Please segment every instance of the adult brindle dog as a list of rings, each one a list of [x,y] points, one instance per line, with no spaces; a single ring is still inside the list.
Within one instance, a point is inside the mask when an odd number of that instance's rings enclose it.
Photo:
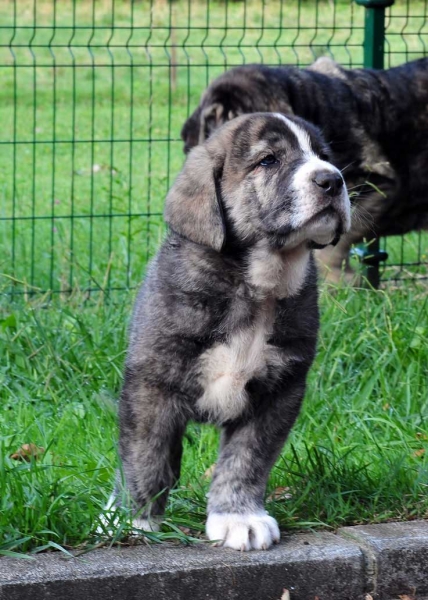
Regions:
[[[327,268],[331,280],[338,280],[344,260],[349,278],[352,273],[347,259],[351,245],[378,236],[400,235],[413,230],[428,229],[428,58],[423,58],[388,70],[344,69],[328,58],[322,58],[306,69],[252,65],[232,69],[214,80],[202,96],[199,106],[183,126],[182,133],[186,151],[209,137],[219,125],[244,113],[271,111],[300,116],[318,126],[332,149],[332,161],[343,173],[354,208],[350,232],[342,237],[336,248],[327,248],[318,255]]]
[[[328,162],[329,150],[316,128],[298,118],[266,113],[242,116],[223,126],[202,145],[191,151],[182,171],[166,198],[165,218],[171,230],[150,267],[134,308],[120,409],[120,451],[125,479],[137,516],[135,526],[143,530],[155,529],[163,512],[169,490],[179,476],[183,433],[188,420],[207,421],[223,427],[221,447],[209,494],[207,532],[209,538],[236,550],[265,549],[280,538],[277,522],[264,511],[263,499],[268,475],[297,416],[303,398],[307,373],[315,355],[318,321],[316,272],[312,249],[335,243],[350,227],[350,201],[340,171]],[[118,489],[110,504],[121,502]]]

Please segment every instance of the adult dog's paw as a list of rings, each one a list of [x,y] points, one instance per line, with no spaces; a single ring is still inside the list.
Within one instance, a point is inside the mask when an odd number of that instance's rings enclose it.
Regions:
[[[207,535],[210,540],[218,540],[218,546],[227,547],[242,551],[248,551],[252,549],[261,550],[266,550],[274,543],[278,543],[280,539],[280,532],[276,521],[264,511],[244,514],[234,513],[213,513],[209,514],[206,526],[206,531]]]

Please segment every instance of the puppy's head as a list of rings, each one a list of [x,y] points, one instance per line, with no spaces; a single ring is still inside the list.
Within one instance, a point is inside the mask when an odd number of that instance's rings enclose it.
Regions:
[[[267,92],[268,85],[272,85],[272,74],[267,80],[266,73],[269,68],[258,65],[249,65],[235,68],[225,72],[212,82],[202,95],[199,105],[183,126],[181,136],[184,142],[184,152],[187,153],[195,146],[202,143],[211,136],[213,132],[225,123],[241,115],[257,112],[269,112],[274,110],[287,114],[292,112],[289,103],[287,102],[285,90],[281,88],[281,94],[276,94],[271,90]]]
[[[172,230],[195,242],[221,251],[229,236],[240,245],[250,246],[261,240],[267,241],[272,248],[294,248],[304,243],[317,248],[336,242],[341,234],[350,229],[350,205],[343,179],[338,169],[328,162],[329,151],[318,130],[301,119],[286,117],[276,113],[257,113],[239,117],[221,127],[204,144],[193,149],[190,153],[183,169],[167,196],[165,218]]]

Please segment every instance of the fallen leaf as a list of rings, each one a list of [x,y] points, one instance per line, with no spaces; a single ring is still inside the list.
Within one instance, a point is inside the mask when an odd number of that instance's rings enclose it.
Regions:
[[[368,594],[366,594],[365,599],[366,600],[373,600],[373,599],[372,595]]]
[[[416,450],[413,455],[416,457],[422,457],[424,455],[425,451],[425,449],[421,448],[423,449]],[[404,600],[407,600],[408,597],[406,596],[405,595]]]
[[[10,458],[14,460],[21,460],[25,461],[30,462],[32,456],[36,461],[45,451],[44,447],[39,447],[33,443],[24,444],[14,453],[10,455]]]
[[[186,535],[190,535],[191,533],[191,529],[187,527],[181,526],[179,526],[179,529]]]
[[[284,589],[280,600],[290,600],[290,595],[288,590],[286,589]]]
[[[276,487],[269,495],[267,499],[270,501],[283,499],[281,500],[288,500],[292,498],[292,494],[289,493],[290,489],[289,487]]]
[[[414,596],[410,596],[405,594],[403,595],[399,595],[400,600],[415,600],[415,597]]]

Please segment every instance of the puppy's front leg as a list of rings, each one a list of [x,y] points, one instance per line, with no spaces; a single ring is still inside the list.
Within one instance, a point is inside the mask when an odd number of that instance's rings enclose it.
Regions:
[[[179,478],[182,449],[182,436],[187,422],[179,404],[173,396],[151,386],[146,385],[136,370],[127,370],[120,403],[120,440],[119,447],[127,489],[128,489],[136,512],[143,507],[142,516],[134,521],[134,525],[142,529],[158,529],[157,522],[164,512],[169,490]]]
[[[228,425],[224,428],[221,451],[214,474],[208,500],[208,518],[206,526],[207,535],[210,540],[219,540],[220,545],[238,550],[266,549],[279,540],[280,535],[277,523],[265,510],[263,502],[268,475],[284,443],[288,433],[297,415],[303,393],[294,397],[292,402],[288,403],[288,399],[273,401],[274,406],[269,400],[270,409],[261,414],[256,415],[244,423]],[[282,403],[282,410],[277,410]]]

